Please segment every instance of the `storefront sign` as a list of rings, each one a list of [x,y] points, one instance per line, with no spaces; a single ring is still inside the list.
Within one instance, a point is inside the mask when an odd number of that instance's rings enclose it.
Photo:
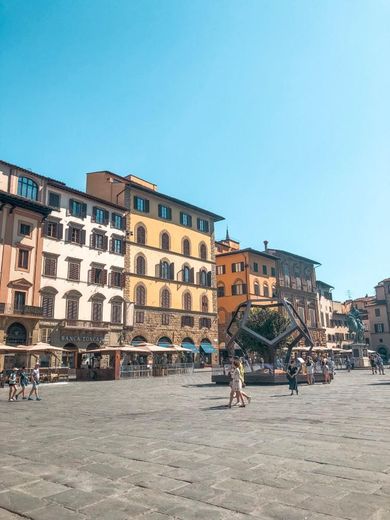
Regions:
[[[103,342],[104,340],[104,336],[84,336],[62,335],[61,337],[61,341],[72,342],[84,342],[89,343],[93,342],[96,343]]]

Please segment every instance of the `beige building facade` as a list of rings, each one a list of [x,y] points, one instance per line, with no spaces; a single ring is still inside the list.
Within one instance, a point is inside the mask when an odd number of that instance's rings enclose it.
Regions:
[[[317,280],[316,284],[317,290],[320,318],[320,325],[325,329],[326,339],[326,346],[329,348],[342,348],[346,347],[352,343],[352,341],[347,323],[347,317],[350,307],[349,305],[344,303],[333,300],[332,293],[333,288],[332,286],[321,281]]]

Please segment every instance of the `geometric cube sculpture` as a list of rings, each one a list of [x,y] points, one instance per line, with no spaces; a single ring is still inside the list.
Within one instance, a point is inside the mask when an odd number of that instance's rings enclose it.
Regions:
[[[287,348],[287,354],[285,360],[285,365],[289,364],[292,348],[296,345],[304,338],[306,345],[310,347],[309,352],[315,346],[308,328],[290,302],[286,299],[280,299],[275,297],[255,300],[248,300],[242,303],[237,307],[227,328],[227,335],[229,339],[227,346],[228,350],[234,349],[234,344],[238,344],[244,352],[247,350],[244,339],[246,335],[250,336],[251,342],[256,342],[260,345],[265,346],[273,358],[277,349],[282,345]],[[268,333],[266,337],[250,327],[253,317],[256,317],[256,310],[267,309],[276,311],[283,316],[283,329],[276,334]]]

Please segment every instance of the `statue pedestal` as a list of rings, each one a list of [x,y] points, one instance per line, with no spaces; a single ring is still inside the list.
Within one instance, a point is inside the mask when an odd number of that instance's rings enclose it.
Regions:
[[[365,368],[370,367],[370,364],[368,354],[368,345],[361,343],[353,343],[347,346],[352,350],[352,356],[354,359],[355,364],[355,368]]]

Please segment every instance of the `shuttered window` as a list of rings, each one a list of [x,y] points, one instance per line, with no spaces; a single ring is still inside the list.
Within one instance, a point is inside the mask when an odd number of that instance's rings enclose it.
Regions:
[[[110,276],[110,286],[113,287],[119,288],[123,287],[123,275],[121,272],[117,271],[111,271]]]
[[[77,299],[70,299],[70,297],[67,301],[66,312],[67,320],[74,321],[78,319],[79,300]]]
[[[70,261],[68,263],[68,280],[79,281],[80,279],[80,262]]]
[[[105,285],[107,282],[107,272],[104,268],[93,267],[89,272],[89,283],[99,285]]]
[[[86,204],[76,200],[70,198],[69,203],[69,214],[78,218],[82,219],[86,217],[87,210],[87,206]]]
[[[52,277],[56,277],[57,271],[57,258],[48,256],[44,258],[43,275],[46,276]]]
[[[101,302],[93,301],[92,304],[92,321],[96,322],[100,322],[102,321],[103,313],[103,303]]]
[[[52,295],[43,295],[41,304],[42,306],[42,311],[43,317],[49,318],[53,318],[54,316],[54,296]]]
[[[136,196],[134,196],[134,209],[140,212],[147,213],[149,213],[149,200]]]
[[[111,322],[114,323],[122,323],[122,303],[118,302],[113,302],[111,308]]]
[[[144,318],[145,314],[144,311],[136,311],[135,315],[135,319],[136,323],[140,323],[138,324],[144,323]]]
[[[168,289],[163,289],[161,295],[161,307],[165,308],[169,308],[170,306],[170,293]]]

